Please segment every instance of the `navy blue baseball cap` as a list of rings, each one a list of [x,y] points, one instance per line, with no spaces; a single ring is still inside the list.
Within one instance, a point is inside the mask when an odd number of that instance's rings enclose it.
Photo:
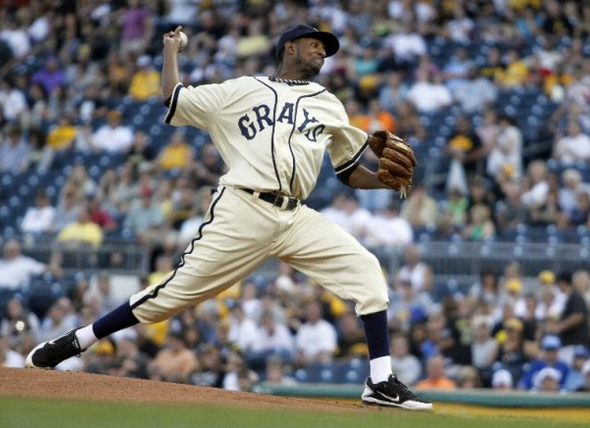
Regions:
[[[337,37],[328,32],[320,31],[313,27],[305,25],[298,25],[287,30],[281,35],[275,49],[276,58],[279,59],[280,54],[283,49],[286,42],[295,40],[304,37],[313,38],[321,41],[324,45],[327,57],[334,55],[338,51],[340,46]]]

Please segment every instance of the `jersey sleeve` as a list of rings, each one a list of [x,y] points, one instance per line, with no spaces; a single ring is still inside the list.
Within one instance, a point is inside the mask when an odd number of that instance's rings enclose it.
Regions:
[[[343,175],[349,175],[359,164],[360,158],[368,146],[368,135],[365,131],[350,125],[348,117],[342,104],[334,96],[334,113],[339,123],[332,132],[332,140],[327,148],[331,161],[336,173],[339,177]]]
[[[229,87],[229,83],[217,84],[209,84],[195,87],[191,86],[185,87],[179,82],[173,91],[168,110],[164,120],[168,124],[175,126],[192,126],[207,130],[212,120],[223,108],[228,97]]]

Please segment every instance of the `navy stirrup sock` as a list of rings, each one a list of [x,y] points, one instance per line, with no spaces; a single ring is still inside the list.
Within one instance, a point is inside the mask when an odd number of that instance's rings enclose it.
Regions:
[[[370,360],[390,355],[389,344],[389,338],[387,317],[386,310],[380,312],[359,316],[363,322],[369,353]]]
[[[139,323],[139,321],[132,312],[129,301],[127,301],[99,319],[92,324],[92,328],[95,335],[99,340],[111,334],[124,329],[130,327]]]

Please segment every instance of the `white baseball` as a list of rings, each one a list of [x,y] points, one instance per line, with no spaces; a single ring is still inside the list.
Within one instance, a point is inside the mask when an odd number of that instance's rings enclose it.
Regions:
[[[187,46],[188,42],[188,38],[186,34],[184,32],[180,31],[179,33],[180,41],[180,45],[179,52],[180,52]]]

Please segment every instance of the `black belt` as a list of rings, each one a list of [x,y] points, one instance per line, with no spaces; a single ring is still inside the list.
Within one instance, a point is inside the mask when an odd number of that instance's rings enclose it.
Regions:
[[[273,193],[258,193],[258,197],[262,200],[280,208],[286,210],[292,210],[296,208],[299,204],[299,200],[295,198],[291,198],[286,196],[281,195],[277,195]],[[256,193],[254,190],[246,188],[242,188],[240,189],[252,195]]]

